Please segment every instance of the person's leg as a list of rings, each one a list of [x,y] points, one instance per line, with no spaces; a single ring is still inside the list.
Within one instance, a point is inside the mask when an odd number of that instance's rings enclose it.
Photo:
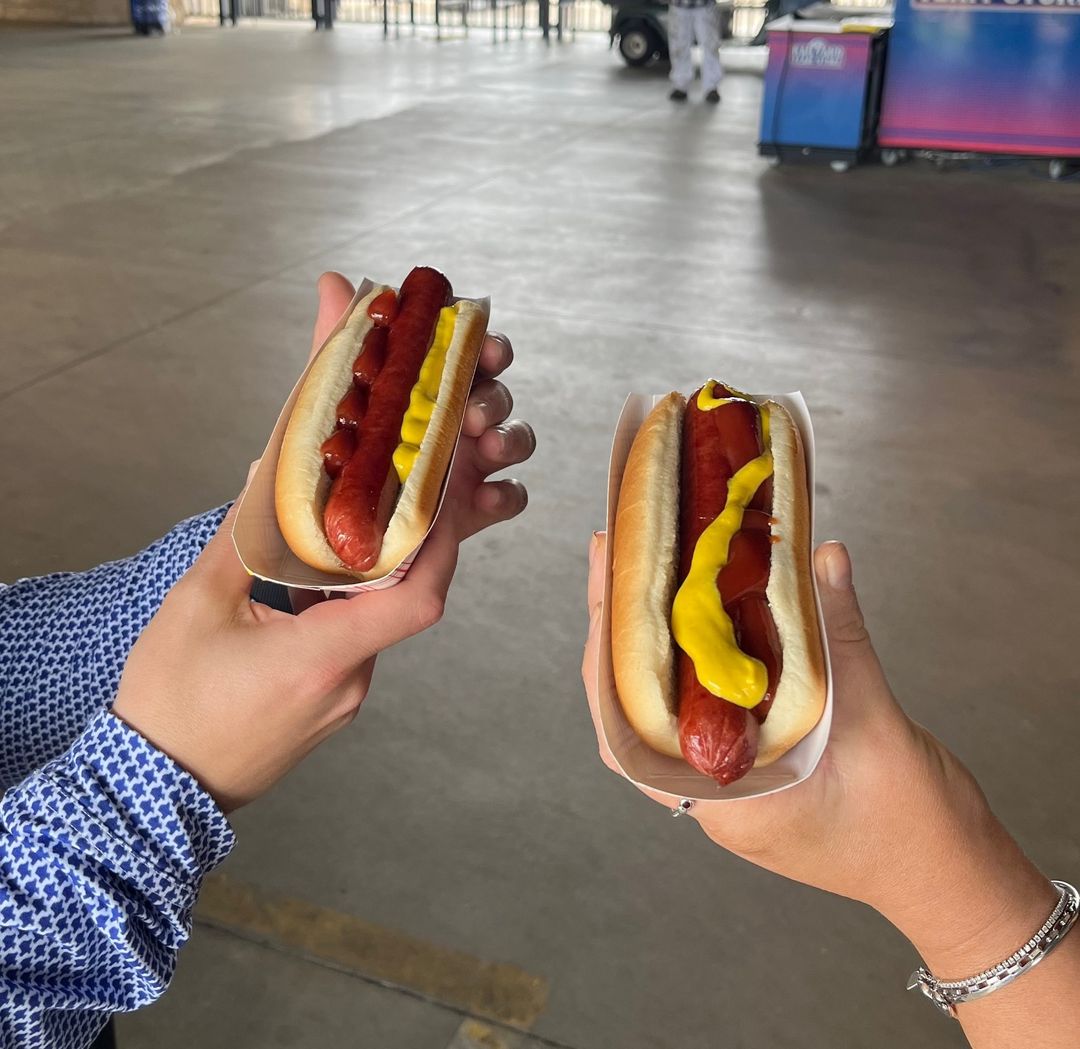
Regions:
[[[718,4],[710,3],[702,7],[693,9],[695,19],[694,32],[701,49],[701,70],[703,91],[707,94],[713,91],[718,91],[723,73],[719,57],[720,35],[720,10]]]
[[[687,92],[693,81],[693,71],[691,53],[694,32],[693,17],[693,9],[675,6],[670,6],[668,17],[668,27],[669,49],[671,64],[670,80],[675,90],[683,93]]]

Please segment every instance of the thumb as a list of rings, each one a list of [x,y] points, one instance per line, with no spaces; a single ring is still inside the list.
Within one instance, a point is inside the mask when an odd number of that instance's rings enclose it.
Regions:
[[[852,580],[852,566],[849,553],[842,542],[830,541],[821,545],[815,553],[815,569],[818,580],[830,651],[834,659],[838,656],[848,658],[854,654],[868,655],[872,649]]]
[[[298,618],[307,634],[312,649],[325,652],[325,657],[345,668],[358,666],[368,658],[436,624],[441,617],[457,561],[458,544],[449,520],[441,514],[416,559],[401,582],[386,589],[358,593],[345,600],[327,601],[305,610]]]
[[[819,587],[833,676],[834,714],[834,733],[866,724],[867,719],[892,719],[897,725],[907,721],[894,697],[865,625],[852,580],[852,563],[846,547],[841,542],[831,541],[821,545],[815,552],[814,565]]]
[[[821,545],[815,553],[815,570],[818,579],[829,652],[834,678],[834,695],[839,706],[853,697],[860,697],[863,703],[872,695],[891,696],[891,692],[867,630],[852,581],[852,566],[848,551],[841,542],[831,541]]]
[[[605,586],[606,556],[606,549],[607,537],[606,532],[598,531],[593,533],[589,544],[588,553],[589,568],[587,594],[587,609],[591,618],[602,604]]]
[[[317,315],[313,333],[311,356],[318,350],[341,318],[356,292],[352,284],[340,273],[330,271],[322,274],[317,283],[318,305]]]

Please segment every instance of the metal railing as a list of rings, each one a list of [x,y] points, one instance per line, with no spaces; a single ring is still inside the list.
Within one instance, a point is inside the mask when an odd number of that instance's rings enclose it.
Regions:
[[[555,0],[550,0],[551,21],[554,27],[560,17],[565,19],[564,31],[605,32],[610,28],[612,7],[598,0],[581,0],[560,4]],[[262,17],[293,20],[310,20],[312,16],[311,0],[234,0],[240,18]],[[389,0],[389,24],[431,26],[435,25],[435,0]],[[366,24],[382,24],[384,16],[383,0],[336,0],[335,17],[337,21]],[[736,38],[750,38],[759,30],[764,17],[764,0],[735,0],[732,30]],[[471,0],[467,17],[470,28],[491,28],[493,17],[502,26],[507,13],[501,8],[494,10],[489,0]],[[219,15],[219,0],[184,0],[185,12],[192,17],[217,19]],[[539,27],[539,4],[534,0],[525,0],[525,26],[534,31]],[[461,19],[458,8],[444,12],[443,21],[448,29],[460,25]],[[520,23],[520,12],[512,11],[509,16],[511,30]]]
[[[598,0],[576,0],[560,3],[556,0],[550,0],[550,19],[553,27],[562,18],[564,31],[605,32],[610,28],[612,7]],[[309,21],[312,17],[311,0],[234,0],[238,16],[244,18],[261,17]],[[435,0],[387,0],[390,26],[435,26]],[[470,27],[491,29],[493,18],[501,27],[507,20],[512,32],[521,23],[520,9],[507,12],[503,6],[494,7],[489,0],[466,0],[468,7],[467,19]],[[765,0],[734,0],[732,31],[736,39],[749,40],[759,31],[764,19]],[[367,24],[383,24],[384,0],[336,0],[335,17],[338,21]],[[188,16],[217,19],[219,15],[219,0],[183,0]],[[530,31],[536,31],[540,23],[538,0],[525,0],[524,21]],[[460,4],[443,12],[443,26],[452,30],[461,23]],[[884,0],[840,0],[843,6],[855,8],[877,8]]]

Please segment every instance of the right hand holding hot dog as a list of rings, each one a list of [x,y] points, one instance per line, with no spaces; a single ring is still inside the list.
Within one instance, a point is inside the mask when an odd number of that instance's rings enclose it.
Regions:
[[[797,786],[771,795],[729,802],[696,801],[689,812],[712,840],[749,861],[787,877],[872,905],[909,937],[932,969],[946,977],[963,977],[1002,959],[1035,931],[1052,908],[1057,893],[995,818],[978,784],[959,760],[926,730],[908,718],[894,698],[865,627],[853,586],[850,559],[843,544],[829,542],[818,549],[815,558],[834,677],[833,724],[829,744],[814,775]],[[595,688],[602,605],[605,537],[601,532],[590,546],[590,631],[582,669],[595,726],[599,717]],[[602,760],[618,771],[598,731]]]
[[[507,339],[489,336],[480,357],[481,378],[472,393],[443,512],[405,580],[393,588],[312,604],[293,616],[250,601],[251,580],[237,557],[231,538],[231,515],[190,570],[171,591],[129,656],[112,711],[194,775],[226,812],[247,803],[270,787],[319,743],[352,720],[369,688],[376,654],[434,624],[441,616],[462,539],[525,508],[526,489],[514,480],[487,482],[488,475],[529,458],[534,446],[532,431],[524,422],[504,422],[513,405],[506,388],[494,379],[513,359]],[[324,304],[330,296],[347,303],[353,291],[335,274],[319,284]]]

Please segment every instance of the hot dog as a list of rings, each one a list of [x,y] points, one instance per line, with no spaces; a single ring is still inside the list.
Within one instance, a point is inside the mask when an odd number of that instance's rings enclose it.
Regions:
[[[786,409],[771,400],[761,404],[711,379],[687,400],[675,392],[664,398],[647,417],[632,445],[621,484],[613,541],[612,652],[617,690],[628,719],[639,736],[657,751],[683,760],[725,786],[782,756],[814,727],[825,704],[824,659],[812,587],[806,463],[799,432]]]
[[[290,549],[306,564],[329,573],[370,580],[390,573],[422,540],[431,524],[456,442],[486,328],[482,306],[469,300],[454,301],[450,282],[437,270],[420,266],[409,273],[399,291],[378,285],[354,306],[341,331],[325,345],[313,363],[298,394],[282,442],[274,484],[278,525]]]

